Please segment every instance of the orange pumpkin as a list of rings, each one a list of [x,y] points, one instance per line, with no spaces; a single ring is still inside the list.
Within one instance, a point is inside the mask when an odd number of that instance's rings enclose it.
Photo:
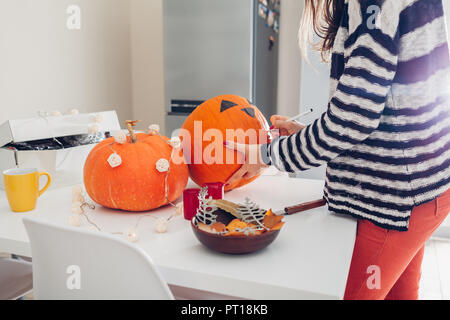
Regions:
[[[167,198],[172,202],[179,198],[187,184],[188,178],[188,169],[186,163],[176,164],[171,161],[172,148],[168,143],[169,138],[156,135],[152,136],[144,133],[134,134],[129,124],[130,134],[127,138],[127,142],[123,144],[115,143],[114,137],[107,139],[98,144],[88,155],[84,168],[84,182],[86,190],[92,200],[101,205],[110,208],[138,212],[151,210],[168,204],[165,187],[167,178]],[[161,172],[157,170],[156,164],[161,158],[169,161],[170,167],[169,171]],[[115,153],[120,156],[122,163],[118,166],[113,168],[108,161],[109,157]]]
[[[188,140],[182,133],[184,152],[189,161],[189,171],[192,180],[201,186],[207,183],[221,182],[226,183],[231,176],[242,166],[242,156],[224,147],[223,142],[228,139],[239,143],[254,144],[267,143],[268,139],[269,126],[265,118],[258,108],[252,105],[247,99],[233,95],[223,95],[209,100],[197,107],[187,119],[182,128],[191,134]],[[226,191],[246,185],[258,177],[248,179],[244,178],[226,187]],[[231,139],[227,138],[227,130],[234,130],[235,135]],[[252,138],[247,134],[249,129],[256,133]],[[213,160],[206,160],[204,155],[210,153]],[[202,137],[211,129],[212,136]],[[199,123],[201,123],[202,134],[198,134]],[[198,157],[201,151],[202,160],[199,164]],[[221,137],[214,136],[214,132],[220,133]],[[226,159],[235,159],[231,163]]]

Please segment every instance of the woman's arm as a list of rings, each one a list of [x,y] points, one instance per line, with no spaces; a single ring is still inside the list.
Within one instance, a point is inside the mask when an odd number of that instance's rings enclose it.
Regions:
[[[350,36],[346,42],[347,57],[344,70],[337,86],[337,90],[331,98],[327,111],[320,118],[297,134],[277,139],[269,145],[262,147],[262,156],[266,158],[281,171],[294,172],[301,171],[320,166],[327,163],[366,139],[379,125],[380,118],[385,106],[387,96],[396,73],[399,46],[397,33],[398,23],[403,1],[393,0],[384,1],[350,1],[351,6],[361,6],[362,19],[355,10],[350,10]],[[378,19],[374,20],[373,7],[369,7],[371,3],[383,3]],[[361,21],[357,27],[352,26],[357,20]],[[377,21],[377,25],[372,24]]]

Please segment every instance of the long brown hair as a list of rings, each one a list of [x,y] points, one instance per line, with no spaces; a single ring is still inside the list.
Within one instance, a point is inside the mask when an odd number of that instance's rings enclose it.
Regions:
[[[334,43],[340,24],[344,9],[345,1],[343,0],[306,0],[299,32],[299,42],[303,57],[307,60],[307,53],[309,46],[320,52],[323,60],[328,61],[329,55]],[[313,36],[313,32],[320,38],[320,42],[315,42],[312,40]]]

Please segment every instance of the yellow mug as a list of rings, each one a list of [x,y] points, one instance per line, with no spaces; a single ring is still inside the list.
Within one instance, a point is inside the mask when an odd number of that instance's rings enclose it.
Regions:
[[[10,169],[3,172],[3,174],[5,189],[9,204],[13,212],[27,212],[35,209],[37,200],[48,188],[51,182],[51,176],[46,172],[38,172],[37,169]],[[47,177],[47,183],[43,189],[39,190],[39,178],[44,175]]]

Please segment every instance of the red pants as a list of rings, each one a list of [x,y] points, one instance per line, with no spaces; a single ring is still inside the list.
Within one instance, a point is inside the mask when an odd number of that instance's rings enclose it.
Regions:
[[[450,211],[450,190],[438,198],[413,209],[408,232],[400,232],[381,228],[366,220],[359,220],[357,236],[344,299],[349,300],[417,300],[418,296],[422,262],[424,254],[424,247],[426,242],[445,219]]]

